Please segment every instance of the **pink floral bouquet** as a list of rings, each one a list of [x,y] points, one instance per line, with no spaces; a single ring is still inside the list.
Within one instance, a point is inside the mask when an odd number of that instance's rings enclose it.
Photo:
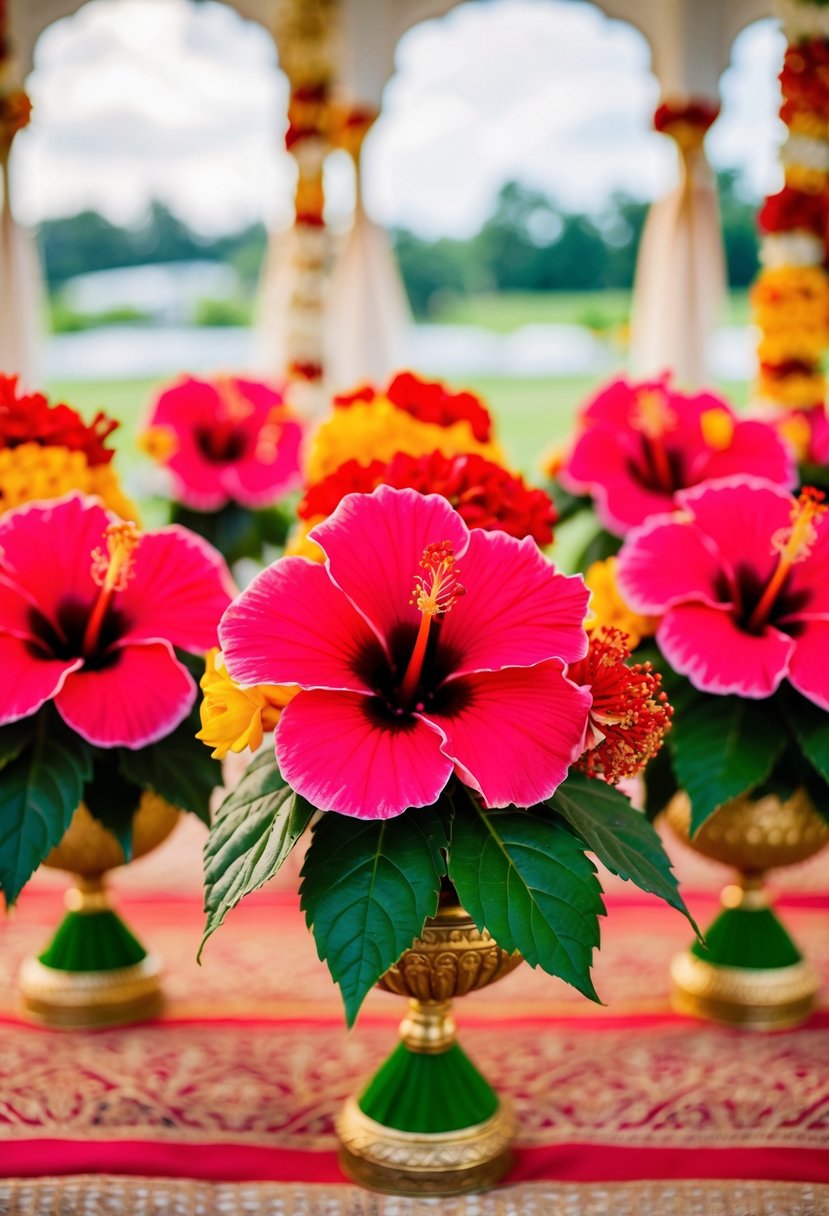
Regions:
[[[319,952],[341,990],[349,1024],[372,986],[421,932],[447,887],[499,944],[596,999],[590,970],[604,908],[593,852],[609,869],[684,910],[667,857],[653,828],[615,786],[658,753],[672,711],[649,665],[629,665],[624,639],[613,629],[588,638],[583,625],[589,593],[580,577],[564,577],[541,553],[533,540],[468,526],[443,496],[382,486],[369,493],[349,493],[311,535],[325,555],[324,565],[299,556],[283,557],[262,572],[225,612],[219,628],[223,685],[238,690],[227,723],[237,731],[245,713],[259,715],[280,688],[292,694],[282,699],[272,748],[261,751],[214,818],[206,849],[206,939],[240,900],[272,878],[307,829],[311,833],[302,873],[301,900]]]
[[[219,377],[209,381],[186,377],[157,396],[142,438],[144,449],[168,472],[174,520],[208,539],[231,563],[245,557],[261,560],[266,544],[282,545],[289,524],[278,505],[300,485],[300,451],[304,430],[277,390],[267,384],[241,378]]]
[[[178,526],[144,534],[103,507],[99,500],[74,492],[51,501],[35,501],[13,509],[0,517],[0,774],[0,885],[7,904],[12,905],[33,872],[63,837],[80,803],[117,837],[129,859],[133,816],[146,789],[207,821],[209,793],[220,781],[218,767],[194,739],[197,689],[191,668],[215,641],[218,621],[235,591],[222,557],[200,538]]]
[[[745,793],[755,799],[769,792],[785,798],[804,785],[817,809],[829,819],[829,525],[822,492],[807,487],[796,498],[778,484],[757,477],[741,476],[721,479],[678,492],[673,511],[656,514],[629,533],[618,556],[618,586],[633,610],[656,618],[656,661],[677,711],[668,747],[648,775],[653,808],[658,811],[677,788],[685,789],[691,802],[691,830],[693,834],[725,803]]]
[[[674,510],[680,494],[717,479],[739,474],[764,478],[788,490],[796,484],[796,472],[792,456],[775,429],[765,422],[740,418],[724,399],[710,392],[686,394],[672,388],[667,375],[653,381],[635,383],[621,378],[604,387],[580,412],[575,435],[566,452],[555,456],[548,470],[555,483],[555,499],[561,521],[592,509],[599,527],[577,564],[581,568],[617,553],[622,539],[652,516]]]

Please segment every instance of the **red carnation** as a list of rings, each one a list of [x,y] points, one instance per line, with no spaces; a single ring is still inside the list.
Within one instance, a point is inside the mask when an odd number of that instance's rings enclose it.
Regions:
[[[62,403],[51,405],[43,394],[20,394],[16,377],[0,376],[0,448],[13,448],[26,443],[35,443],[41,446],[63,447],[73,451],[83,452],[90,467],[110,462],[115,452],[104,447],[105,442],[120,424],[99,411],[89,425],[85,424],[78,413],[67,405]]]
[[[469,392],[451,393],[442,382],[428,382],[410,372],[403,372],[394,377],[386,391],[386,395],[393,404],[424,423],[431,423],[446,427],[462,420],[469,421],[474,437],[480,442],[487,442],[491,437],[492,417],[478,397]]]
[[[544,491],[527,486],[522,478],[477,454],[466,454],[447,457],[438,451],[418,458],[398,452],[388,464],[377,460],[366,466],[353,459],[308,490],[298,509],[299,516],[307,520],[331,514],[345,495],[353,492],[368,493],[383,483],[397,489],[411,488],[423,494],[437,493],[445,497],[458,512],[468,527],[503,531],[516,538],[531,537],[541,546],[551,543],[556,515],[552,502]]]

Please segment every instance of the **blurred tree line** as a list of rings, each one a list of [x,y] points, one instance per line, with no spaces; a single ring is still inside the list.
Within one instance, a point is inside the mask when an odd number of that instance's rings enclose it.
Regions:
[[[636,255],[648,204],[617,194],[599,214],[568,213],[543,193],[513,181],[502,188],[491,216],[473,237],[463,240],[445,238],[429,240],[401,228],[391,234],[414,313],[425,317],[448,297],[493,292],[538,292],[631,287]],[[159,202],[154,202],[144,223],[133,228],[118,227],[94,211],[43,222],[39,232],[48,283],[55,289],[74,275],[109,268],[200,259],[232,264],[245,282],[253,282],[261,265],[267,240],[264,225],[254,224],[222,237],[208,237],[194,231]],[[738,175],[730,171],[718,174],[724,240],[731,287],[744,287],[751,282],[757,270],[756,203],[741,193]]]

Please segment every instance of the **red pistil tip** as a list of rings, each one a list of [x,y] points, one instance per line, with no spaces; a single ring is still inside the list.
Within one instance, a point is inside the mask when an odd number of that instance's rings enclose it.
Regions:
[[[415,573],[413,595],[411,601],[423,615],[430,617],[446,614],[453,608],[456,600],[466,593],[459,579],[453,544],[447,540],[428,545],[424,550],[419,566],[426,573]]]

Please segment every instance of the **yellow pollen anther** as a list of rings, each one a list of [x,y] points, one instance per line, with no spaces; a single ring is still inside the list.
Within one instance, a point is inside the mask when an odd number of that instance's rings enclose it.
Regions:
[[[413,649],[400,689],[400,698],[405,705],[411,702],[418,687],[425,659],[431,623],[434,617],[448,613],[466,592],[459,580],[453,544],[447,541],[430,544],[424,550],[418,567],[425,572],[415,574],[413,594],[410,603],[414,604],[422,615],[418,632]]]
[[[134,552],[140,542],[140,534],[133,522],[110,524],[104,532],[105,548],[99,547],[92,551],[92,563],[91,572],[94,582],[106,591],[123,591],[134,572]]]
[[[824,503],[825,493],[812,487],[804,487],[791,509],[790,525],[776,531],[771,538],[771,552],[778,554],[778,563],[762,595],[748,621],[748,629],[757,629],[765,625],[775,600],[792,566],[809,557],[817,537],[817,521],[827,509]]]
[[[636,404],[633,417],[633,425],[649,439],[659,439],[667,432],[674,429],[677,421],[675,412],[669,407],[664,391],[649,389],[644,389],[637,393]]]
[[[726,450],[731,444],[734,435],[735,423],[728,411],[722,408],[712,408],[702,412],[700,416],[700,425],[703,441],[708,447],[718,451]]]

